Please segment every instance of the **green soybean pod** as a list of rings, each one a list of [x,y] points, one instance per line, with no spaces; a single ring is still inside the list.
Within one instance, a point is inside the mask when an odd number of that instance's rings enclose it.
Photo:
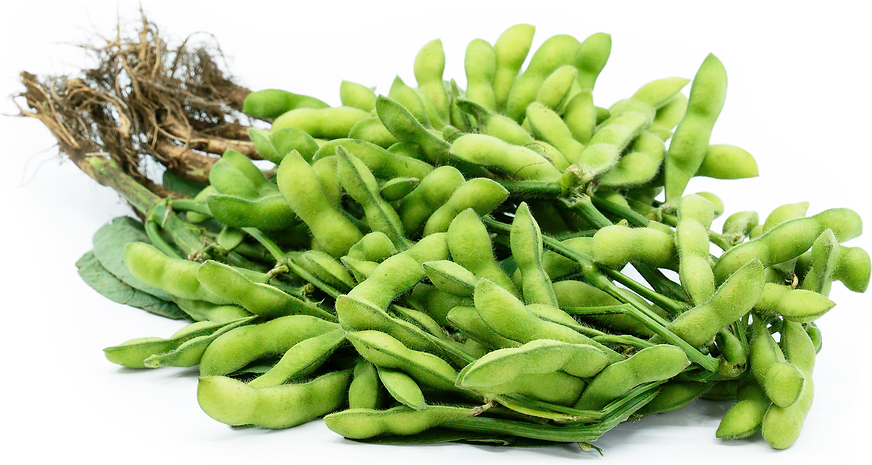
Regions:
[[[635,92],[631,99],[641,101],[650,105],[656,109],[660,109],[677,96],[682,89],[691,81],[689,79],[678,77],[671,77],[652,81],[644,85]]]
[[[464,183],[464,177],[458,169],[448,165],[444,165],[437,168],[422,178],[418,186],[410,193],[400,201],[397,211],[399,215],[405,231],[409,237],[416,236],[426,221],[434,212],[448,201],[453,193]]]
[[[723,416],[716,431],[716,437],[723,439],[742,439],[750,437],[761,429],[764,416],[771,402],[761,387],[755,381],[746,381],[739,386],[736,393],[737,401]]]
[[[234,372],[253,361],[269,355],[281,355],[298,343],[309,338],[323,334],[339,328],[338,324],[308,315],[291,315],[273,319],[262,323],[238,327],[221,335],[207,347],[200,361],[200,372],[202,376],[223,375]]]
[[[397,253],[397,250],[386,234],[381,232],[375,231],[365,235],[361,240],[349,249],[348,256],[355,259],[377,262],[380,262]]]
[[[806,289],[797,289],[774,283],[766,283],[763,294],[755,306],[761,313],[769,315],[776,314],[780,315],[786,320],[802,323],[809,323],[815,320],[833,308],[836,304],[825,296],[814,291]]]
[[[708,147],[702,162],[695,175],[719,179],[739,179],[755,177],[759,175],[758,167],[756,162],[752,155],[745,150],[735,146],[724,144],[716,144]]]
[[[806,380],[798,401],[787,407],[770,406],[763,418],[762,429],[763,438],[775,449],[785,449],[791,446],[799,436],[803,424],[813,402],[814,390],[812,375],[815,359],[815,346],[801,324],[792,322],[785,322],[781,335],[781,346],[788,361],[802,371]]]
[[[390,395],[399,403],[415,410],[425,410],[427,406],[423,393],[415,380],[404,372],[385,368],[378,368],[377,370],[379,379]]]
[[[276,175],[279,189],[285,200],[299,217],[310,228],[316,247],[335,257],[339,257],[346,254],[349,248],[364,236],[353,223],[332,206],[323,186],[310,165],[297,152],[291,152],[282,161],[277,170]]]
[[[683,93],[679,93],[657,110],[654,120],[651,125],[650,130],[656,134],[664,141],[668,140],[672,135],[672,131],[684,116],[687,108],[687,98]]]
[[[762,226],[762,233],[767,232],[779,224],[792,219],[805,217],[809,207],[809,202],[797,202],[799,203],[786,204],[775,208],[767,217]]]
[[[673,236],[661,230],[649,227],[633,228],[621,225],[612,225],[599,229],[594,235],[590,247],[591,256],[594,262],[606,266],[617,268],[621,268],[630,262],[636,262],[648,264],[661,268],[670,266],[674,263],[677,256]]]
[[[498,169],[506,173],[513,178],[525,180],[552,181],[558,180],[562,174],[554,165],[538,153],[528,148],[507,143],[497,138],[483,134],[467,134],[458,138],[450,145],[449,152],[451,157],[473,164]]]
[[[759,260],[753,259],[741,267],[717,288],[713,296],[706,302],[682,313],[667,326],[670,330],[693,346],[701,346],[713,339],[720,329],[747,314],[762,295],[764,284],[763,264]]]
[[[862,221],[855,211],[843,208],[837,208],[824,211],[810,217],[790,219],[779,224],[767,232],[747,242],[735,246],[720,256],[713,269],[717,283],[721,282],[734,271],[750,260],[757,258],[766,267],[796,258],[811,248],[815,240],[827,229],[831,229],[836,239],[843,242],[858,236],[862,231]]]
[[[211,194],[206,197],[207,204],[214,217],[224,225],[237,228],[252,227],[265,231],[278,231],[290,228],[299,222],[297,216],[279,193],[254,199],[250,199],[224,194]]]
[[[325,252],[314,250],[306,250],[301,252],[288,254],[286,256],[292,257],[293,261],[308,272],[337,289],[344,290],[350,289],[355,286],[355,281],[342,264],[336,259]]]
[[[587,410],[599,410],[634,387],[644,383],[662,381],[672,378],[682,372],[690,363],[684,351],[674,345],[660,344],[645,348],[625,360],[613,363],[606,367],[592,379],[575,404],[573,408]]]
[[[607,172],[599,181],[599,186],[612,187],[634,186],[644,184],[652,180],[660,171],[665,155],[666,149],[662,140],[654,133],[644,129],[633,142],[629,149],[629,152],[622,155],[613,169]]]
[[[216,339],[223,334],[238,327],[245,325],[253,321],[257,317],[251,316],[247,316],[228,322],[210,334],[195,337],[184,342],[177,347],[169,351],[152,355],[144,359],[142,363],[145,367],[156,368],[168,366],[179,367],[191,367],[199,364],[203,354],[208,346]]]
[[[526,203],[522,202],[516,210],[510,232],[510,244],[513,256],[521,275],[522,286],[521,293],[525,302],[529,304],[540,303],[557,307],[558,303],[551,280],[542,266],[543,242],[540,228],[532,216]]]
[[[251,199],[257,198],[259,194],[256,184],[251,179],[238,169],[227,159],[222,157],[211,168],[209,174],[209,180],[210,184],[218,193]]]
[[[487,42],[481,39],[472,40],[466,50],[464,64],[467,83],[465,98],[478,104],[490,110],[496,110],[496,97],[494,89],[494,82],[497,69],[497,58],[493,47]]]
[[[586,336],[566,326],[539,318],[523,305],[525,304],[515,297],[508,291],[486,279],[480,279],[476,285],[473,298],[475,307],[484,323],[495,332],[507,339],[525,343],[538,339],[551,339],[571,343],[592,345],[603,351],[611,361],[623,360],[623,356]]]
[[[348,396],[349,408],[353,409],[360,408],[377,409],[382,403],[382,391],[376,367],[370,362],[364,359],[360,358],[355,365],[353,371],[353,377],[348,390]]]
[[[558,371],[562,371],[579,378],[590,378],[595,376],[610,363],[600,349],[588,345],[567,343],[553,340],[543,339],[529,342],[519,347],[500,349],[490,352],[463,368],[457,376],[457,386],[487,392],[488,388],[495,386],[508,386],[516,377],[528,374],[543,374]]]
[[[340,181],[346,193],[363,207],[367,222],[371,229],[385,233],[399,250],[404,250],[410,245],[405,237],[402,224],[398,215],[391,205],[380,196],[378,184],[372,173],[361,160],[350,153],[342,146],[338,146],[336,150],[338,158],[338,173]]]
[[[686,406],[695,399],[708,391],[711,387],[710,383],[691,381],[670,380],[660,386],[658,394],[651,401],[641,408],[634,414],[644,416],[659,413],[666,413],[678,410]]]
[[[333,155],[320,158],[311,163],[311,169],[320,182],[329,205],[338,211],[340,208],[340,203],[343,192],[338,177],[338,161],[337,156]]]
[[[104,354],[109,361],[122,366],[132,368],[145,368],[144,360],[151,356],[171,351],[177,348],[185,342],[198,337],[211,334],[225,325],[224,323],[216,323],[208,321],[200,321],[188,325],[176,332],[168,338],[149,337],[132,339],[116,346],[104,348]]]
[[[302,130],[315,138],[333,139],[347,137],[351,129],[358,121],[370,117],[372,113],[356,108],[346,107],[316,108],[300,108],[289,111],[276,118],[271,127],[271,132],[290,127]]]
[[[442,326],[451,326],[446,317],[450,310],[455,307],[461,305],[470,306],[473,304],[472,299],[446,293],[429,284],[418,283],[406,297],[407,304],[420,311],[428,315],[439,324]]]
[[[578,40],[568,35],[555,35],[546,40],[533,55],[526,69],[520,74],[509,92],[506,103],[506,115],[515,120],[520,122],[523,118],[526,107],[534,100],[542,84],[549,75],[561,66],[573,63],[578,54],[580,46]]]
[[[270,119],[275,118],[291,110],[298,108],[327,108],[329,105],[315,98],[286,91],[277,89],[267,89],[259,91],[253,92],[247,95],[243,103],[243,112],[255,118],[264,119]]]
[[[622,151],[628,145],[650,124],[650,120],[646,114],[634,111],[622,112],[599,128],[590,140],[584,151],[579,155],[575,162],[582,170],[583,174],[582,179],[588,180],[600,177],[616,166]]]
[[[209,260],[199,265],[196,276],[203,288],[218,296],[255,314],[268,317],[273,317],[289,315],[309,315],[331,321],[335,321],[336,317],[312,303],[305,302],[269,284],[254,282],[233,267],[213,260]]]
[[[700,305],[709,299],[714,294],[715,282],[710,259],[708,230],[714,218],[714,209],[710,201],[699,195],[693,194],[683,197],[678,204],[678,218],[675,230],[674,237],[679,260],[679,274],[680,282],[695,305]]]
[[[722,109],[726,95],[727,77],[723,65],[713,54],[709,54],[703,62],[692,82],[686,113],[676,129],[667,152],[664,171],[667,202],[675,202],[680,199],[689,180],[695,175],[705,156],[714,124]]]
[[[471,297],[473,293],[474,286],[478,278],[471,272],[462,266],[454,262],[447,260],[440,260],[438,261],[424,262],[422,265],[427,276],[433,285],[438,289],[453,295]]]
[[[585,39],[581,43],[573,64],[578,69],[577,84],[581,90],[593,89],[597,78],[604,68],[611,52],[611,35],[603,33],[595,33]]]
[[[391,134],[377,116],[373,116],[359,121],[349,130],[348,138],[352,139],[356,139],[368,142],[374,144],[383,148],[387,148],[398,142],[395,136]]]
[[[444,204],[434,211],[424,225],[423,235],[427,236],[447,230],[452,220],[462,211],[471,208],[479,215],[486,215],[495,209],[508,198],[508,191],[498,182],[485,178],[474,178],[462,184],[455,190]]]
[[[470,340],[473,340],[489,349],[493,349],[515,347],[520,347],[522,343],[501,335],[487,325],[473,306],[458,305],[451,308],[447,313],[445,318],[450,325],[455,328],[462,334]]]
[[[340,99],[342,106],[357,108],[362,110],[372,112],[375,108],[376,95],[373,88],[370,88],[363,85],[343,80],[340,85]]]
[[[535,30],[534,26],[526,24],[519,24],[511,27],[502,33],[493,46],[496,63],[493,86],[496,104],[494,109],[498,111],[504,111],[509,94],[516,81],[520,70],[530,50]]]
[[[300,379],[307,376],[323,365],[330,356],[345,340],[345,330],[340,327],[326,333],[309,338],[299,342],[287,350],[279,361],[265,373],[250,381],[248,385],[252,387],[260,387],[275,386],[287,383],[289,380]]]
[[[787,362],[782,351],[770,333],[766,325],[755,317],[752,321],[751,327],[750,354],[750,363],[751,373],[765,392],[768,398],[776,405],[786,407],[796,402],[801,394],[805,380],[804,374],[795,366]]]
[[[562,116],[566,125],[569,129],[575,139],[582,144],[587,144],[595,132],[597,121],[596,109],[593,103],[592,90],[584,90],[572,96],[567,103]]]
[[[422,96],[411,87],[406,84],[399,76],[396,76],[392,84],[387,96],[401,105],[411,114],[416,118],[419,123],[425,127],[431,127],[431,122]]]
[[[304,383],[255,388],[229,377],[219,376],[206,376],[199,379],[197,391],[197,398],[200,406],[207,415],[220,422],[233,426],[252,425],[273,429],[287,428],[307,422],[337,410],[345,403],[352,369],[328,373]]]
[[[376,111],[383,124],[400,142],[407,142],[419,146],[427,161],[438,166],[447,154],[449,145],[442,137],[431,132],[404,106],[390,97],[379,95],[376,102]]]
[[[449,121],[449,99],[443,83],[443,75],[445,64],[445,56],[441,40],[437,39],[425,44],[416,56],[414,63],[414,73],[418,86],[419,91],[431,102],[442,125]],[[433,125],[437,129],[441,129],[441,125]]]
[[[451,222],[447,230],[446,236],[452,259],[457,263],[470,271],[478,278],[486,278],[505,288],[517,297],[521,297],[505,270],[499,264],[494,256],[493,247],[489,234],[479,215],[471,208],[459,212]]]
[[[201,264],[194,261],[169,257],[152,245],[142,242],[130,242],[124,248],[124,263],[134,278],[147,285],[161,289],[179,298],[204,301],[215,304],[224,305],[231,303],[228,299],[220,297],[211,292],[197,280],[197,270]]]
[[[557,148],[563,154],[567,160],[576,160],[584,150],[585,146],[576,140],[569,128],[554,110],[537,101],[530,104],[526,109],[527,120],[533,133],[538,140],[545,141]],[[553,163],[558,170],[564,170],[569,166],[565,160],[561,166],[555,159]]]
[[[577,68],[571,65],[563,65],[552,72],[543,82],[536,95],[535,101],[553,110],[562,112],[563,108],[571,96],[570,92],[578,72]]]
[[[421,384],[439,389],[451,391],[455,390],[454,383],[458,373],[443,359],[431,353],[411,349],[385,332],[371,330],[349,331],[346,336],[352,343],[360,355],[378,367],[402,371]]]
[[[336,155],[337,147],[341,146],[363,162],[377,178],[388,179],[399,177],[409,177],[421,179],[434,169],[432,165],[421,160],[393,153],[373,143],[349,138],[331,140],[319,148],[314,157],[316,161],[324,157]]]
[[[413,435],[441,425],[450,425],[452,421],[473,417],[474,413],[473,409],[466,407],[431,405],[426,409],[418,411],[405,406],[400,406],[385,410],[379,410],[356,408],[335,412],[325,416],[324,420],[329,429],[344,437],[352,439],[364,439],[384,435]]]

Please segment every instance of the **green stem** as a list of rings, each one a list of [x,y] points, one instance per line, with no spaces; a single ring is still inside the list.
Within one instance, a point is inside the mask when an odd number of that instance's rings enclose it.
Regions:
[[[599,209],[610,213],[616,216],[627,220],[632,226],[644,227],[648,226],[649,220],[644,216],[638,213],[629,207],[613,202],[595,196],[591,196],[591,200],[594,206]]]
[[[140,184],[132,177],[123,172],[114,161],[100,156],[93,155],[84,158],[93,169],[93,178],[101,184],[112,188],[119,194],[148,220],[152,220],[160,224],[163,229],[169,234],[176,247],[189,257],[204,258],[205,239],[198,229],[184,222],[166,206],[166,200],[155,194]]]
[[[560,201],[569,209],[577,214],[595,228],[599,229],[608,226],[612,225],[612,222],[599,211],[593,203],[590,196],[586,195],[582,195],[572,199],[561,198]]]

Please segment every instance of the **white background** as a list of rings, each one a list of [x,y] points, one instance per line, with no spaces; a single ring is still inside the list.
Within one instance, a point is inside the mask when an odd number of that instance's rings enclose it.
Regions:
[[[727,443],[713,435],[726,404],[698,401],[682,411],[620,426],[595,443],[605,451],[605,457],[568,447],[517,449],[465,445],[373,446],[345,441],[317,421],[290,430],[232,429],[202,414],[196,402],[197,369],[127,370],[110,364],[101,349],[137,336],[167,336],[184,325],[112,303],[87,287],[78,277],[74,262],[91,247],[91,234],[111,218],[132,213],[120,199],[59,158],[51,136],[36,120],[2,116],[0,120],[3,266],[2,373],[0,460],[6,463],[48,463],[82,458],[90,463],[237,463],[283,463],[334,460],[391,463],[563,463],[593,460],[612,463],[704,461],[710,463],[792,463],[809,458],[844,464],[865,451],[870,433],[868,338],[871,299],[835,285],[831,296],[839,305],[819,321],[825,339],[815,372],[816,396],[801,437],[790,450],[775,453],[761,438]],[[240,83],[254,90],[275,87],[315,96],[337,106],[341,79],[376,86],[385,94],[396,73],[413,85],[412,63],[418,49],[432,39],[441,38],[447,55],[446,76],[465,82],[462,65],[466,44],[477,37],[493,42],[506,27],[522,22],[537,25],[534,49],[551,35],[567,33],[582,39],[598,31],[613,35],[611,60],[597,82],[595,99],[602,107],[628,96],[647,81],[668,76],[692,77],[707,53],[716,53],[730,74],[727,102],[712,135],[712,143],[730,143],[748,149],[758,160],[761,176],[748,181],[692,180],[687,191],[712,190],[723,198],[728,213],[752,209],[764,216],[777,205],[810,200],[810,215],[831,207],[850,207],[871,222],[869,133],[872,122],[869,71],[870,28],[860,2],[827,1],[810,8],[738,1],[716,6],[714,2],[564,2],[540,0],[513,7],[507,2],[442,1],[438,2],[265,2],[249,0],[238,2],[142,2],[145,12],[172,44],[195,32],[210,32],[218,41]],[[0,34],[0,113],[18,113],[8,96],[22,90],[16,75],[23,69],[40,75],[68,73],[91,62],[72,43],[99,43],[98,33],[110,37],[117,19],[128,24],[137,20],[139,1],[75,1],[19,2],[3,7]],[[872,249],[868,236],[849,244]]]

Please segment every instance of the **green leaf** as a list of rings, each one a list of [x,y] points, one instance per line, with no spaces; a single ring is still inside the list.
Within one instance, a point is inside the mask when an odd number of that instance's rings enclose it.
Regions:
[[[133,276],[123,262],[124,248],[129,242],[150,242],[142,224],[138,220],[125,216],[116,218],[99,229],[94,235],[92,241],[94,247],[92,252],[103,268],[129,286],[163,300],[169,301],[173,300],[173,296],[163,290],[144,284]]]
[[[102,266],[90,250],[76,262],[79,274],[85,282],[103,296],[115,302],[141,309],[157,315],[173,319],[188,319],[187,315],[173,302],[165,301],[147,293],[136,289],[124,283]]]

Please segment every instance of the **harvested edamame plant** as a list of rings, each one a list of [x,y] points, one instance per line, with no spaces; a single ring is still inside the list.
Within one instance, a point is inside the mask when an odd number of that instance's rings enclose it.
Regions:
[[[460,54],[465,80],[444,75],[453,52],[438,38],[426,43],[411,61],[415,82],[396,77],[388,90],[341,80],[336,108],[315,97],[273,88],[250,93],[237,106],[259,125],[236,128],[242,139],[213,152],[209,162],[158,158],[168,171],[161,183],[134,176],[97,152],[77,157],[77,165],[102,184],[115,188],[143,220],[122,219],[96,232],[92,250],[77,263],[83,280],[111,300],[191,323],[170,336],[138,338],[104,349],[107,360],[126,367],[198,366],[197,400],[205,414],[228,425],[286,428],[324,416],[328,427],[345,437],[372,442],[460,441],[520,445],[594,441],[626,419],[680,410],[697,396],[735,400],[712,435],[732,440],[760,435],[774,448],[783,449],[797,441],[813,399],[812,371],[823,332],[813,323],[835,308],[839,286],[861,293],[868,287],[872,262],[864,249],[842,244],[862,234],[862,219],[850,209],[833,207],[806,216],[810,202],[783,205],[763,220],[755,210],[729,214],[719,234],[711,225],[726,209],[720,193],[684,194],[694,176],[726,180],[758,176],[757,162],[746,149],[709,141],[727,94],[726,65],[710,53],[694,77],[651,77],[626,99],[603,104],[595,92],[613,47],[611,35],[596,32],[581,41],[564,33],[543,41],[524,70],[535,28],[521,23],[496,38],[475,38]],[[203,134],[224,134],[213,120],[187,122]],[[33,101],[35,116],[45,110]]]

